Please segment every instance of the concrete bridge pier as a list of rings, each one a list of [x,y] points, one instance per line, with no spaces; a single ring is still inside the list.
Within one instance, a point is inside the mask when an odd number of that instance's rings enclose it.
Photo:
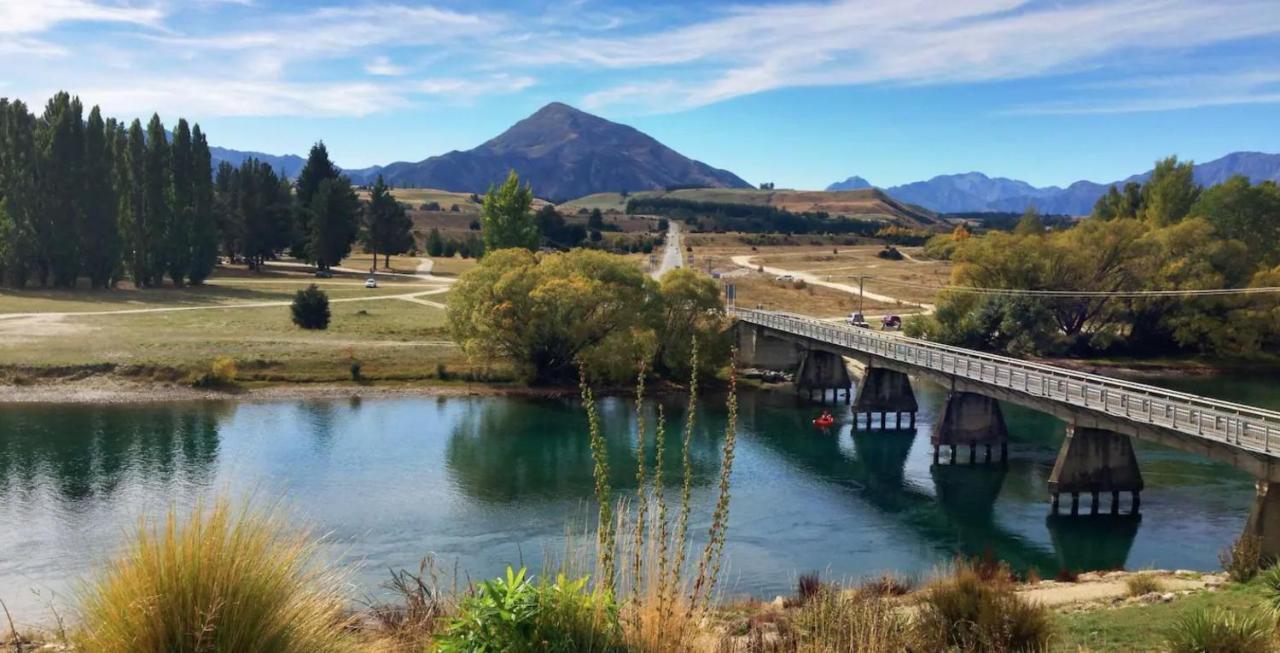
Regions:
[[[983,395],[968,392],[952,391],[948,396],[942,418],[935,425],[931,440],[934,450],[934,464],[939,463],[939,449],[947,445],[950,449],[949,463],[955,464],[957,445],[969,444],[969,464],[975,464],[978,444],[985,448],[984,463],[991,463],[993,445],[1000,445],[1000,461],[1003,465],[1007,460],[1008,430],[998,401]]]
[[[907,374],[890,369],[868,365],[865,369],[853,408],[854,422],[856,429],[859,414],[866,413],[866,430],[873,430],[874,415],[879,414],[881,431],[888,428],[888,415],[893,414],[895,418],[894,429],[910,429],[915,427],[915,415],[919,408]]]
[[[818,391],[819,401],[826,401],[827,390],[831,391],[832,401],[838,401],[839,391],[844,390],[847,402],[853,381],[842,356],[836,353],[820,349],[810,349],[804,352],[795,376],[796,391],[806,391],[812,401],[814,389]]]
[[[1052,496],[1052,514],[1059,514],[1061,493],[1071,494],[1071,515],[1079,514],[1079,494],[1087,491],[1092,499],[1090,514],[1097,515],[1100,507],[1100,493],[1107,492],[1111,494],[1110,514],[1119,514],[1120,492],[1131,492],[1132,498],[1130,514],[1139,514],[1140,494],[1144,484],[1130,438],[1107,430],[1070,425],[1067,430],[1067,435],[1056,461],[1048,483],[1049,492]]]
[[[1257,492],[1246,525],[1246,533],[1258,537],[1262,555],[1272,559],[1280,558],[1280,484],[1259,479],[1256,483]]]

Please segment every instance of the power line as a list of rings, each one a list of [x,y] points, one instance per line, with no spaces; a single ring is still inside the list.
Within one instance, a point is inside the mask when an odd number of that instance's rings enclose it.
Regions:
[[[870,276],[860,277],[889,285],[936,291],[944,291],[1003,296],[1032,296],[1070,298],[1131,298],[1209,296],[1235,296],[1280,293],[1280,287],[1159,290],[1127,291],[1082,291],[994,288],[959,286],[934,286]]]

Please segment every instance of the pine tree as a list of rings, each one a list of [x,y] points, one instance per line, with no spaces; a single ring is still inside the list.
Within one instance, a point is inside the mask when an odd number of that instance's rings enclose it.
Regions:
[[[83,174],[84,192],[83,225],[80,231],[82,259],[83,266],[93,288],[105,288],[115,279],[120,257],[120,230],[117,216],[118,204],[113,183],[114,165],[111,142],[116,136],[116,124],[104,122],[99,108],[95,106],[91,111],[86,127]]]
[[[161,286],[166,268],[166,237],[171,219],[171,178],[169,149],[165,129],[158,115],[154,114],[147,126],[142,186],[143,208],[147,247],[143,250],[146,263],[144,272],[145,286]]]
[[[311,209],[315,195],[324,181],[338,179],[339,171],[329,158],[326,146],[322,141],[315,144],[310,150],[307,161],[297,178],[297,209],[294,222],[294,242],[290,253],[296,258],[308,258],[308,244],[313,236],[311,224],[312,216]]]
[[[310,208],[310,232],[307,244],[307,256],[321,269],[326,269],[338,263],[349,254],[358,234],[359,218],[359,201],[346,178],[322,180],[312,197]]]
[[[434,257],[439,257],[443,255],[444,249],[444,244],[438,228],[433,227],[429,233],[426,242],[426,249],[429,256]]]
[[[381,175],[379,175],[371,191],[370,200],[365,210],[366,220],[363,242],[366,249],[373,254],[373,267],[376,271],[378,254],[382,254],[385,258],[386,267],[389,267],[389,255],[405,253],[413,248],[412,223],[403,206],[392,196]]]
[[[188,274],[192,284],[199,285],[211,274],[217,262],[219,236],[214,208],[213,178],[211,156],[206,137],[197,123],[192,130],[192,184],[190,242],[190,266]]]

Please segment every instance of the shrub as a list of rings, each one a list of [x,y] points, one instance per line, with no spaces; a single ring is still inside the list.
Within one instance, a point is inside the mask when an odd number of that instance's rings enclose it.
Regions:
[[[792,284],[794,288],[798,290],[802,290],[806,288],[808,283],[803,279],[795,279]]]
[[[196,376],[190,382],[195,387],[204,388],[230,387],[235,385],[238,373],[236,361],[232,358],[223,356],[215,359],[211,364],[209,370]]]
[[[1163,585],[1155,575],[1150,573],[1139,573],[1128,576],[1125,581],[1127,594],[1131,597],[1137,597],[1156,592],[1162,591]]]
[[[1045,649],[1052,633],[1052,619],[1048,609],[1025,601],[1014,592],[1014,586],[1003,577],[987,581],[969,565],[958,563],[952,576],[936,583],[925,592],[917,620],[918,634],[926,644],[924,650],[996,651],[1036,651]]]
[[[1167,645],[1170,653],[1265,653],[1271,650],[1272,625],[1253,611],[1228,611],[1220,608],[1209,610],[1202,608],[1182,615],[1175,620],[1167,634]]]
[[[796,595],[798,602],[802,604],[816,596],[823,590],[823,584],[817,571],[800,575],[797,582],[797,590]]]
[[[887,572],[878,578],[864,582],[859,588],[862,593],[878,596],[903,596],[911,592],[916,585],[916,581],[911,578],[903,578]]]
[[[517,653],[543,651],[563,653],[623,652],[622,633],[616,605],[608,593],[588,590],[586,577],[571,582],[561,574],[554,583],[533,581],[527,578],[523,568],[517,572],[508,567],[506,577],[482,582],[473,594],[462,601],[458,613],[438,642],[438,650],[444,653],[486,651]]]
[[[100,653],[169,653],[175,651],[226,653],[249,651],[264,653],[336,653],[356,650],[343,627],[344,603],[337,580],[314,565],[315,543],[307,534],[287,530],[280,515],[233,508],[223,499],[208,510],[198,508],[184,520],[172,509],[162,525],[140,524],[124,554],[87,588],[80,605],[84,625],[78,649]]]
[[[329,300],[326,293],[318,288],[315,284],[311,284],[307,289],[297,291],[291,307],[292,313],[292,321],[301,328],[321,330],[326,329],[330,320]]]
[[[1234,582],[1247,582],[1255,577],[1263,566],[1263,560],[1260,537],[1246,532],[1220,553],[1219,558],[1224,570]]]
[[[349,367],[351,379],[356,382],[362,382],[364,379],[362,373],[362,363],[356,360],[352,360]]]

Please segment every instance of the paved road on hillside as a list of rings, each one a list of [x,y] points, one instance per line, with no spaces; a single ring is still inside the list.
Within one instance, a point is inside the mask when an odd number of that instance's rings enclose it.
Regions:
[[[658,279],[666,272],[672,269],[683,267],[684,263],[682,240],[678,224],[674,219],[670,221],[663,255],[659,267],[652,272],[652,278]]]

